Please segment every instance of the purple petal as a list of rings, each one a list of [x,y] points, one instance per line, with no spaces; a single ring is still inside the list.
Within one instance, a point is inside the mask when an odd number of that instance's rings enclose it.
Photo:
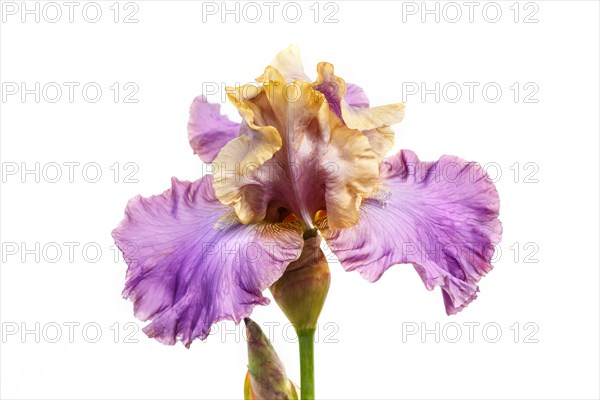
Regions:
[[[143,329],[147,335],[167,344],[174,344],[178,338],[187,346],[196,338],[206,338],[212,324],[223,319],[230,319],[238,323],[258,304],[265,305],[269,301],[260,294],[281,276],[288,264],[300,255],[303,243],[299,228],[291,224],[264,224],[241,225],[230,207],[224,206],[216,199],[212,185],[212,175],[192,183],[172,179],[172,188],[161,195],[144,198],[138,196],[130,201],[125,212],[127,216],[113,232],[113,237],[124,255],[129,266],[123,295],[134,302],[135,315],[142,320],[154,320]]]
[[[485,173],[477,164],[466,162],[453,156],[444,156],[437,162],[422,163],[413,152],[405,150],[384,160],[379,168],[383,189],[377,196],[365,200],[362,205],[359,225],[338,231],[324,229],[323,233],[345,269],[349,271],[356,270],[369,281],[377,281],[389,266],[400,263],[412,263],[429,290],[437,286],[442,287],[447,314],[455,314],[476,298],[478,289],[476,282],[493,268],[490,262],[494,252],[494,246],[500,241],[502,228],[497,217],[499,213],[499,200],[497,192]]]
[[[220,114],[220,104],[209,103],[204,96],[199,96],[194,99],[190,109],[190,115],[188,125],[188,137],[190,145],[196,154],[206,163],[211,163],[225,144],[237,137],[240,129],[240,124],[229,120],[226,116]]]
[[[344,96],[344,101],[350,106],[361,108],[369,108],[369,101],[367,96],[363,89],[357,85],[348,83],[346,85],[346,92]]]

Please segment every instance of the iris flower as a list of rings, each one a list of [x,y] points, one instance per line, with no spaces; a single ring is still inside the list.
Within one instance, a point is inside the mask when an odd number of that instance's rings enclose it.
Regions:
[[[306,76],[296,47],[292,46],[278,54],[255,83],[227,89],[228,98],[238,110],[243,122],[233,122],[220,113],[220,107],[199,96],[192,103],[188,128],[189,144],[204,163],[211,163],[213,172],[192,183],[172,178],[171,188],[158,196],[132,198],[126,208],[124,219],[112,234],[129,263],[124,296],[132,300],[136,317],[152,321],[143,329],[147,335],[172,346],[178,339],[188,347],[194,339],[207,337],[213,324],[221,320],[243,321],[256,305],[265,305],[270,301],[261,293],[278,281],[289,265],[300,257],[307,238],[322,237],[347,271],[358,271],[367,281],[376,282],[390,266],[401,263],[412,263],[428,290],[440,286],[447,314],[459,312],[477,297],[479,279],[490,271],[494,247],[500,241],[499,200],[496,189],[479,165],[446,155],[433,162],[422,162],[410,149],[385,157],[395,141],[391,125],[401,122],[405,111],[402,103],[371,107],[363,90],[335,75],[331,63],[318,63],[316,81]]]

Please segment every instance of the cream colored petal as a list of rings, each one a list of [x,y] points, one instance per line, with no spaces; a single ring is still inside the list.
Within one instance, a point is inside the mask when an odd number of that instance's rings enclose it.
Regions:
[[[243,86],[226,88],[228,98],[238,110],[246,123],[246,127],[242,126],[239,138],[233,140],[229,149],[226,145],[212,163],[219,167],[225,162],[226,153],[235,147],[235,156],[243,158],[237,158],[234,166],[225,164],[241,174],[243,170],[253,169],[263,164],[272,157],[274,153],[282,147],[282,139],[276,127],[270,123],[273,119],[268,97],[265,90],[267,85],[259,86],[248,84]],[[282,79],[280,74],[275,70],[271,71],[268,67],[264,76]]]
[[[364,132],[368,139],[371,147],[379,159],[382,160],[393,147],[395,135],[393,130],[388,126],[384,126],[384,127],[368,130]]]
[[[227,143],[212,164],[213,168],[213,185],[216,196],[224,205],[232,205],[239,219],[244,224],[263,220],[266,212],[266,203],[263,208],[264,197],[256,189],[253,185],[253,173],[263,164],[253,161],[261,156],[254,153],[256,145],[249,136],[243,135]]]
[[[322,90],[330,103],[339,103],[343,98],[346,92],[346,84],[344,80],[334,74],[334,66],[327,62],[320,62],[317,66],[317,72],[318,76],[316,81],[314,82],[315,86],[323,86],[326,91]]]
[[[317,143],[323,142],[318,129],[317,117],[320,109],[327,109],[323,95],[313,90],[310,83],[301,81],[286,83],[282,75],[273,66],[265,69],[263,86],[257,91],[250,88],[245,94],[243,88],[231,89],[228,97],[238,109],[248,127],[246,133],[228,143],[221,151],[213,163],[215,179],[213,184],[218,198],[225,204],[233,206],[240,220],[244,223],[259,221],[265,217],[270,200],[280,200],[277,196],[286,198],[288,208],[302,219],[307,226],[311,225],[312,215],[308,205],[312,200],[306,190],[300,190],[297,186],[306,181],[305,177],[297,177],[298,169],[306,168],[308,159],[314,164],[318,158],[315,152],[322,148]],[[310,173],[316,168],[308,168]]]
[[[329,145],[322,161],[322,169],[326,171],[325,178],[326,191],[325,196],[328,222],[331,229],[342,229],[357,224],[359,217],[359,208],[363,198],[369,195],[377,183],[379,172],[379,159],[370,146],[368,138],[360,131],[348,128],[334,115],[329,113],[329,126],[331,130],[331,137]]]
[[[267,67],[262,77],[263,84],[260,88],[250,85],[229,90],[229,97],[244,119],[247,128],[241,130],[242,134],[224,147],[214,161],[215,176],[213,186],[220,201],[233,207],[241,222],[246,223],[264,220],[269,204],[279,203],[301,220],[305,228],[312,228],[315,212],[326,207],[330,227],[337,229],[352,226],[358,222],[358,211],[363,198],[369,196],[377,182],[381,157],[391,146],[391,129],[385,124],[362,132],[347,126],[340,117],[340,108],[331,107],[345,92],[345,82],[333,74],[333,65],[322,62],[319,67],[320,82],[328,85],[319,87],[306,81],[286,82],[286,78],[274,66]]]
[[[299,48],[297,45],[290,45],[290,46],[278,53],[275,57],[269,64],[280,72],[286,82],[292,82],[296,80],[301,80],[310,82],[310,78],[305,74]],[[257,82],[262,82],[265,76],[257,77]]]
[[[349,128],[363,131],[367,136],[374,151],[381,160],[393,145],[393,132],[389,127],[393,124],[400,122],[404,116],[404,104],[399,103],[370,108],[364,107],[356,107],[348,105],[343,99],[346,92],[346,84],[343,79],[335,75],[333,65],[329,63],[323,62],[318,64],[317,69],[318,77],[314,84],[315,88],[323,92],[327,99],[333,112],[342,118],[344,122]]]
[[[379,128],[392,125],[401,122],[404,117],[404,103],[397,103],[381,106],[369,108],[363,108],[353,107],[348,105],[342,101],[341,107],[343,120],[347,125],[349,127],[363,131]]]

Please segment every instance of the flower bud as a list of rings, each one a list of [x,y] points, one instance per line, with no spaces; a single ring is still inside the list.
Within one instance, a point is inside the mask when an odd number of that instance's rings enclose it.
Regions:
[[[274,284],[270,288],[275,300],[298,332],[316,329],[316,324],[324,304],[330,284],[330,274],[328,264],[324,254],[320,248],[321,236],[315,235],[305,239],[304,246],[300,257],[288,266],[283,276]]]
[[[269,341],[263,333],[258,324],[248,318],[245,318],[248,348],[248,371],[244,386],[244,400],[272,399],[281,400],[297,400],[298,396],[295,388],[292,382],[287,378],[284,367],[278,356]]]

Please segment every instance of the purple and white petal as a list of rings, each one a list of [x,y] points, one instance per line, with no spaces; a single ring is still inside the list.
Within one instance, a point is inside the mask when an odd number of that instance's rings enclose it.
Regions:
[[[188,125],[188,138],[190,145],[194,151],[204,163],[211,163],[223,147],[230,141],[239,135],[240,128],[240,124],[230,120],[225,116],[220,114],[220,104],[209,103],[205,97],[201,95],[195,98],[190,108],[190,113]]]
[[[135,315],[142,320],[153,320],[144,330],[145,334],[171,346],[179,339],[188,347],[195,338],[206,338],[213,323],[224,319],[239,322],[250,314],[254,306],[268,304],[268,300],[260,293],[275,282],[282,275],[289,263],[300,257],[303,242],[298,224],[283,223],[279,224],[264,223],[244,225],[239,222],[231,208],[223,205],[216,199],[212,186],[212,175],[192,183],[173,179],[172,188],[160,195],[144,198],[137,196],[128,203],[124,219],[112,233],[129,266],[123,296],[133,301]]]
[[[436,162],[421,162],[413,152],[405,150],[384,160],[380,166],[380,176],[381,188],[375,196],[364,200],[360,209],[360,221],[356,226],[336,231],[329,230],[324,219],[320,225],[325,238],[345,269],[349,271],[358,270],[368,281],[377,281],[390,266],[400,263],[412,263],[429,290],[439,285],[442,289],[447,313],[453,314],[461,310],[475,298],[478,291],[477,282],[492,269],[491,261],[495,245],[500,241],[502,229],[498,216],[499,212],[499,199],[496,189],[485,173],[476,163],[468,162],[452,156],[444,156]]]

